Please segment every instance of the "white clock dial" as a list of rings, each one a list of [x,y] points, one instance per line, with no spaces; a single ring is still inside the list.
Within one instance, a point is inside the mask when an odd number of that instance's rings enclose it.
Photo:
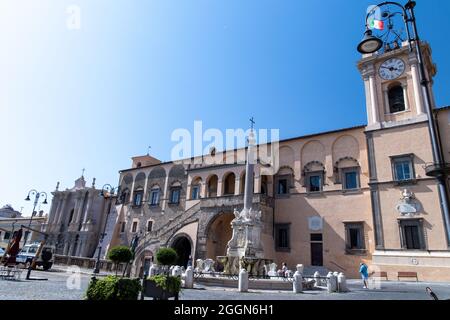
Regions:
[[[380,67],[379,71],[380,77],[386,80],[393,80],[401,76],[405,70],[405,64],[402,59],[395,58],[391,58],[393,59],[386,60]]]

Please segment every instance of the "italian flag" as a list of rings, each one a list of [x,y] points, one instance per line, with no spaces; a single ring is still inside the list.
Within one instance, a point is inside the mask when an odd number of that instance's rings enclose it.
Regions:
[[[384,30],[384,22],[379,20],[373,19],[370,22],[370,28],[373,29]]]

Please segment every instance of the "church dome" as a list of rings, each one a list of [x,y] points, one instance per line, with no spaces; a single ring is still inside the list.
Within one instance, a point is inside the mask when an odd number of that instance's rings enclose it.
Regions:
[[[20,217],[21,215],[21,213],[13,209],[13,207],[9,204],[7,204],[0,208],[0,217],[7,218],[13,218]]]

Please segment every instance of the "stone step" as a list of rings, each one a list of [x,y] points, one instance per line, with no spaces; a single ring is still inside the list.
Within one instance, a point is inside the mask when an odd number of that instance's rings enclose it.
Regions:
[[[321,276],[326,276],[329,272],[330,271],[328,268],[321,266],[306,266],[305,265],[303,274],[306,276],[312,276],[317,271],[319,272]]]

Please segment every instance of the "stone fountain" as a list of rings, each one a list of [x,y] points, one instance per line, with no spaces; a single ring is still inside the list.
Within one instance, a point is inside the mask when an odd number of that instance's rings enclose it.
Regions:
[[[248,142],[248,147],[246,163],[245,188],[244,197],[244,207],[242,211],[234,210],[235,217],[231,223],[232,229],[232,237],[227,246],[227,255],[223,256],[217,257],[217,261],[224,265],[224,274],[239,274],[240,269],[245,268],[249,274],[257,276],[265,275],[265,265],[273,261],[269,259],[265,259],[261,239],[262,228],[263,226],[261,219],[261,211],[256,211],[252,209],[254,189],[254,183],[253,179],[254,173],[254,166],[256,162],[256,149],[254,133],[252,129],[249,135]]]

